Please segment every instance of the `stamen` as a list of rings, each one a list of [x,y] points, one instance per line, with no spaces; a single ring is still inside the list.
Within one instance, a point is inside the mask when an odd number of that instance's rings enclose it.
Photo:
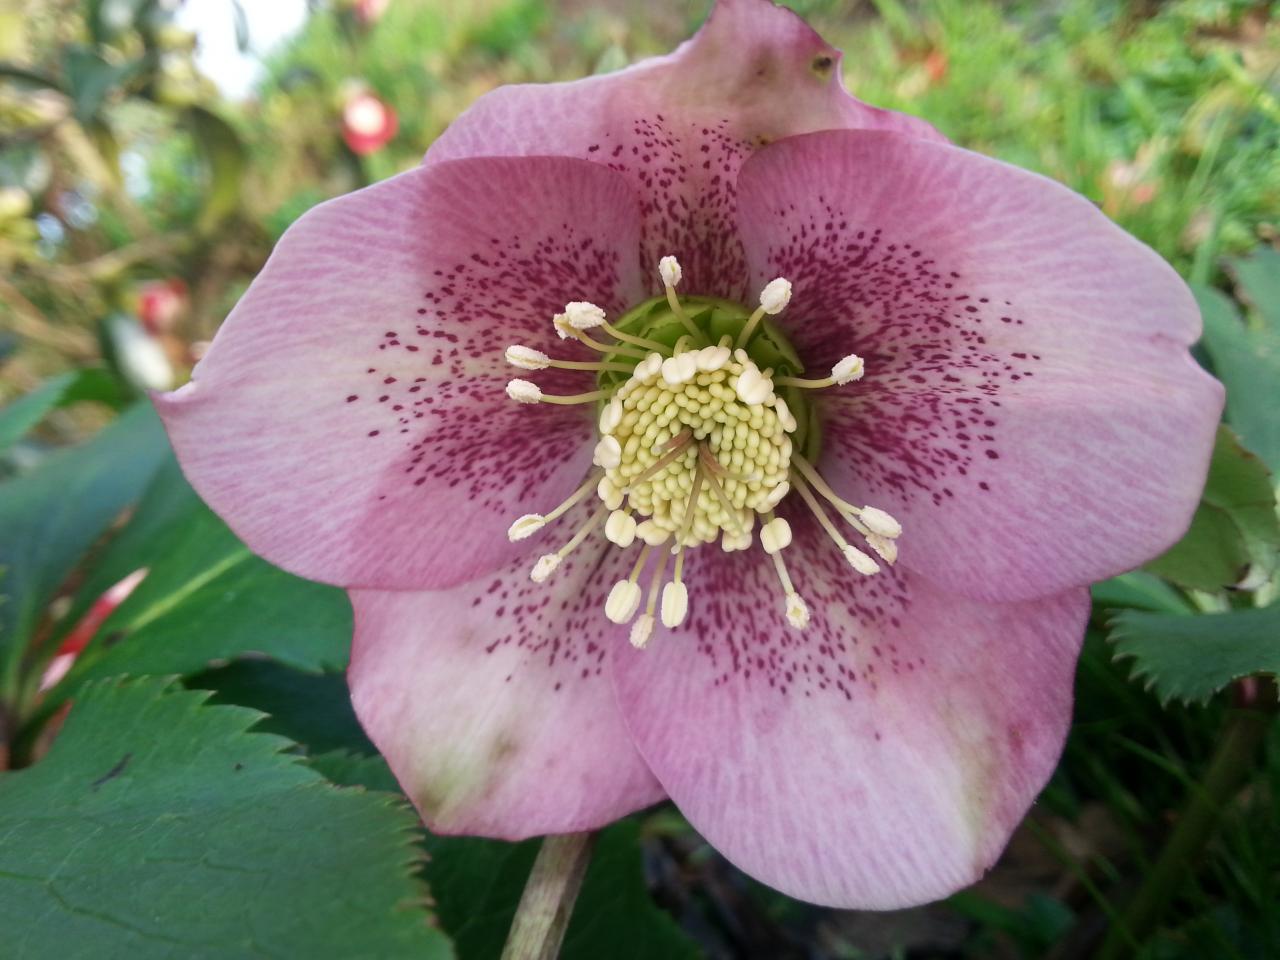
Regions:
[[[605,535],[608,540],[620,547],[628,548],[635,539],[638,524],[634,517],[628,512],[614,509],[609,515],[605,525]]]
[[[892,566],[896,561],[898,554],[898,547],[896,541],[872,533],[865,536],[866,542],[885,562]]]
[[[671,386],[677,386],[692,379],[698,373],[698,351],[687,351],[665,359],[661,366],[661,374],[664,382]]]
[[[663,589],[661,601],[661,620],[664,626],[670,629],[679,626],[684,620],[688,611],[688,593],[686,585],[682,581],[682,573],[684,554],[681,550],[676,556],[673,581],[666,584]]]
[[[737,377],[734,386],[735,391],[741,402],[749,406],[761,405],[772,401],[774,382],[753,363],[748,363]]]
[[[748,343],[756,327],[765,314],[775,315],[781,312],[789,303],[791,296],[791,283],[783,278],[777,278],[765,286],[760,295],[760,305],[750,316],[738,336],[735,343],[736,347],[742,348]]]
[[[611,401],[602,408],[599,421],[599,430],[602,435],[612,434],[620,423],[624,415],[624,410],[621,400],[615,396]]]
[[[791,461],[817,491],[833,505],[843,518],[870,542],[870,536],[878,536],[891,541],[901,535],[902,529],[898,521],[886,512],[870,506],[858,508],[837,495],[816,470],[805,458],[797,453],[793,453]],[[869,516],[877,524],[878,530],[872,530],[867,521]],[[881,553],[882,557],[892,563],[885,554]]]
[[[792,532],[789,524],[784,518],[773,517],[760,528],[760,543],[767,554],[777,554],[792,543]]]
[[[845,357],[834,365],[830,377],[818,379],[811,379],[788,377],[775,378],[775,383],[779,385],[810,389],[820,389],[836,385],[843,385],[862,378],[865,371],[864,361],[854,353]]]
[[[608,476],[602,476],[599,481],[597,488],[597,493],[601,501],[611,510],[619,509],[624,499],[624,495]]]
[[[584,332],[571,327],[567,322],[562,320],[563,314],[559,314],[553,321],[557,333],[561,339],[575,339],[596,352],[630,357],[639,360],[645,359],[647,352],[619,345],[609,345],[593,339]]]
[[[675,288],[682,280],[682,270],[675,256],[663,256],[659,262],[659,274],[663,282],[668,303],[672,312],[694,339],[700,342],[704,339],[702,333],[686,314],[675,292]]]
[[[549,368],[601,372],[608,371],[630,373],[634,367],[625,364],[587,361],[570,361],[553,359],[541,351],[522,345],[513,345],[507,348],[505,356],[508,363],[526,370],[539,370]]]
[[[521,403],[533,403],[544,402],[563,405],[590,403],[611,396],[612,390],[600,390],[574,395],[545,395],[537,385],[529,381],[517,378],[509,381],[506,388],[507,396]]]
[[[636,582],[652,548],[646,545],[641,550],[638,558],[628,578],[614,583],[606,601],[606,615],[613,623],[622,624],[629,622],[638,610],[642,597],[642,591]]]
[[[622,460],[622,449],[618,440],[614,436],[606,435],[596,444],[593,453],[593,464],[607,469],[613,469],[619,466]]]
[[[803,629],[809,623],[809,612],[803,600],[795,589],[787,571],[782,552],[780,551],[771,554],[774,567],[784,591],[786,606],[786,616],[789,624],[796,629]],[[774,517],[771,513],[767,515],[769,522],[774,521]]]
[[[664,550],[660,555],[658,565],[651,578],[645,612],[634,624],[630,636],[630,642],[636,649],[643,649],[652,635],[655,623],[654,614],[657,606],[658,596],[667,562],[668,555]]]
[[[583,301],[575,301],[567,304],[563,314],[558,315],[557,321],[562,316],[564,324],[580,334],[584,331],[598,327],[613,336],[616,340],[664,353],[670,348],[660,342],[624,333],[608,323],[604,309],[594,304]]]
[[[832,522],[810,489],[807,483],[797,475],[795,487],[823,528],[835,543],[848,563],[858,572],[864,575],[872,575],[879,572],[879,567],[871,557],[849,544]]]
[[[512,523],[508,531],[508,537],[513,542],[525,539],[565,513],[583,498],[597,481],[597,474],[589,477],[561,504],[545,515],[535,514],[525,514]],[[600,476],[600,483],[606,482],[607,478]]]
[[[568,542],[555,553],[542,555],[536,563],[530,575],[532,580],[536,583],[541,583],[545,581],[567,555],[580,545],[605,516],[608,512],[608,508],[602,505],[579,529]]]

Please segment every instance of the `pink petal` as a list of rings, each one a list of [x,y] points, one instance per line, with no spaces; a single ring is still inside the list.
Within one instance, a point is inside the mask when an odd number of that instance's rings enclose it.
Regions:
[[[601,609],[609,587],[626,565],[623,552],[599,539],[570,555],[549,581],[537,586],[528,577],[532,556],[469,583],[436,592],[352,591],[356,628],[348,682],[359,719],[432,830],[443,833],[477,834],[507,839],[592,829],[663,798],[663,793],[631,743],[614,700],[604,664],[621,639]]]
[[[652,285],[657,285],[656,266],[661,255],[676,254],[684,269],[683,291],[730,297],[744,296],[742,249],[733,229],[736,175],[744,159],[761,145],[793,134],[832,128],[889,129],[941,140],[940,135],[921,119],[865,105],[844,91],[840,69],[841,55],[791,11],[764,0],[719,0],[700,33],[669,56],[645,60],[626,70],[569,83],[504,86],[483,97],[447,129],[427,153],[427,164],[474,155],[569,155],[595,160],[621,172],[635,185],[644,203],[643,259]]]
[[[565,158],[472,159],[416,170],[315,208],[287,232],[267,265],[223,326],[189,386],[156,400],[182,464],[194,487],[256,552],[302,576],[349,586],[428,589],[463,582],[525,552],[506,541],[507,524],[521,513],[548,511],[581,481],[591,458],[592,413],[589,409],[516,404],[505,396],[504,383],[519,372],[505,363],[504,348],[518,342],[565,356],[550,320],[570,299],[590,299],[615,312],[639,297],[636,200],[624,180],[597,165]],[[533,376],[551,394],[593,389],[591,374],[548,371]]]
[[[901,563],[944,587],[973,596],[1019,600],[1102,579],[1140,564],[1176,541],[1186,529],[1204,483],[1224,391],[1188,355],[1201,327],[1195,302],[1178,276],[1155,253],[1122,231],[1084,198],[1047,179],[954,147],[885,133],[827,132],[786,141],[759,153],[743,170],[741,224],[754,279],[788,276],[796,290],[784,323],[810,370],[822,371],[848,352],[866,358],[865,380],[820,394],[825,434],[823,473],[844,496],[885,509],[902,520]]]
[[[1054,769],[1069,727],[1073,673],[1088,609],[1087,589],[1018,604],[990,604],[951,596],[905,570],[859,579],[811,521],[793,521],[797,539],[785,553],[798,590],[806,597],[813,619],[803,633],[783,621],[781,592],[763,555],[696,550],[690,573],[691,617],[680,630],[657,635],[643,652],[620,651],[612,664],[619,703],[639,750],[673,800],[709,842],[748,874],[790,895],[824,905],[884,910],[938,899],[978,879],[996,860],[1013,830]]]

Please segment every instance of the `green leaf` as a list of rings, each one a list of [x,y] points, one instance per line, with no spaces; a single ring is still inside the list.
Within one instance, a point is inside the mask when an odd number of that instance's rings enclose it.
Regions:
[[[1094,606],[1125,607],[1179,613],[1191,612],[1191,607],[1177,590],[1154,575],[1140,571],[1133,571],[1093,585],[1091,589]]]
[[[218,662],[258,653],[305,671],[337,670],[345,667],[352,630],[351,608],[343,590],[296,578],[254,555],[199,499],[174,466],[159,474],[130,524],[103,554],[101,569],[78,597],[72,611],[79,613],[112,584],[140,567],[150,570],[139,586],[110,614],[63,681],[50,693],[50,703],[61,702],[88,681],[117,674],[194,674]]]
[[[16,680],[16,663],[34,626],[54,594],[90,546],[127,506],[136,500],[170,450],[160,422],[149,403],[131,409],[87,443],[49,456],[37,469],[0,484],[0,567],[8,569],[1,588],[10,600],[0,606],[0,665],[6,666],[3,689],[11,693]]]
[[[77,45],[69,45],[63,49],[62,63],[63,73],[72,98],[75,117],[82,123],[87,123],[95,118],[112,90],[124,84],[143,66],[141,61],[112,64],[91,49]]]
[[[700,955],[669,915],[652,903],[644,884],[640,824],[628,819],[602,831],[565,939],[561,960],[642,960],[679,960]],[[539,846],[536,840],[515,844],[477,838],[429,836],[424,841],[430,857],[423,872],[431,886],[441,924],[454,940],[461,958],[498,957]],[[314,678],[280,676],[292,672],[265,664],[234,664],[226,670],[239,673],[239,668],[267,668],[264,675],[233,680],[220,670],[189,681],[217,685],[220,697],[251,704],[273,714],[259,728],[283,731],[316,749],[305,761],[333,782],[379,790],[399,790],[384,760],[352,743],[340,744],[331,720],[351,710],[345,686],[307,683]],[[332,718],[317,725],[315,713]],[[310,710],[303,697],[311,695]]]
[[[1265,608],[1195,616],[1184,616],[1133,611],[1120,612],[1111,621],[1111,638],[1115,644],[1115,659],[1133,658],[1132,677],[1146,680],[1147,687],[1154,690],[1161,700],[1203,701],[1233,680],[1258,673],[1280,674],[1280,604]]]
[[[289,742],[267,734],[246,733],[258,715],[242,708],[205,706],[202,694],[169,688],[166,680],[148,679],[95,685],[82,692],[49,756],[29,770],[0,775],[0,928],[6,931],[6,958],[137,958],[287,956],[362,958],[445,958],[451,951],[422,908],[426,893],[413,878],[415,819],[401,803],[381,794],[335,788],[284,751]]]
[[[240,203],[240,192],[247,161],[247,152],[238,134],[228,123],[216,114],[202,107],[192,105],[183,112],[184,121],[192,133],[204,159],[207,177],[205,200],[197,227],[200,232],[208,232],[237,209]]]
[[[1274,565],[1275,546],[1280,545],[1280,525],[1277,521],[1271,475],[1261,460],[1243,448],[1230,429],[1222,425],[1219,429],[1204,494],[1187,533],[1174,547],[1147,565],[1147,570],[1188,588],[1215,591],[1237,583],[1243,578],[1251,563],[1258,563],[1268,570]]]
[[[1280,407],[1280,310],[1273,302],[1269,313],[1259,310],[1258,324],[1247,327],[1233,301],[1217,290],[1198,286],[1195,291],[1204,319],[1203,341],[1213,360],[1215,371],[1227,388],[1226,417],[1248,448],[1256,452],[1273,471],[1280,470],[1280,418],[1274,414]],[[1263,296],[1259,282],[1253,288],[1255,295]]]
[[[1240,294],[1258,311],[1267,328],[1274,333],[1280,333],[1280,252],[1268,246],[1258,246],[1247,256],[1233,261],[1229,264],[1236,277]]]
[[[12,402],[0,410],[0,454],[20,439],[54,409],[84,400],[95,400],[116,405],[121,397],[120,385],[111,374],[102,368],[89,368],[53,377],[34,390]]]
[[[362,730],[354,713],[344,674],[338,673],[304,673],[269,660],[239,660],[230,664],[189,677],[184,684],[190,688],[214,691],[210,703],[229,703],[257,709],[265,715],[257,730],[279,734],[303,745],[309,754],[339,751],[365,755],[375,754],[375,749]],[[392,778],[388,787],[361,780],[339,781],[345,783],[359,783],[378,789],[397,789]]]

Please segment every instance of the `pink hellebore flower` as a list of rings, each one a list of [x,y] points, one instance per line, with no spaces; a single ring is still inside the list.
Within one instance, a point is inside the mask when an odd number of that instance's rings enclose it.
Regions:
[[[669,796],[710,842],[748,873],[796,897],[827,904],[883,909],[935,899],[975,880],[991,865],[1055,766],[1069,725],[1073,673],[1088,608],[1087,583],[1133,567],[1173,543],[1188,525],[1206,470],[1223,391],[1187,354],[1200,329],[1195,303],[1172,269],[1082,198],[1056,183],[951,145],[921,120],[868,107],[842,90],[838,53],[794,15],[763,0],[721,0],[701,32],[672,55],[575,83],[500,88],[482,99],[439,139],[418,169],[315,208],[292,228],[220,332],[190,385],[157,401],[191,482],[256,551],[296,573],[351,588],[356,627],[349,679],[358,715],[433,830],[508,838],[591,829]]]

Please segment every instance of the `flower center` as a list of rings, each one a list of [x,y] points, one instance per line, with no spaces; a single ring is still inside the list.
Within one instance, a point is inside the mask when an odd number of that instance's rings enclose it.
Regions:
[[[566,501],[547,514],[525,514],[512,524],[508,537],[520,541],[561,516],[594,491],[601,505],[561,549],[540,557],[530,574],[535,582],[547,580],[567,555],[602,525],[606,539],[624,550],[641,541],[631,576],[614,584],[605,603],[605,615],[618,624],[632,622],[631,643],[643,648],[654,631],[660,590],[662,623],[670,629],[685,621],[690,603],[682,572],[686,551],[717,542],[725,552],[749,549],[759,520],[759,542],[777,571],[789,623],[802,630],[809,620],[808,610],[792,582],[782,554],[793,538],[789,524],[772,511],[794,489],[851,566],[863,576],[878,572],[879,566],[868,554],[850,544],[827,513],[829,508],[856,530],[885,562],[894,563],[900,526],[888,514],[870,507],[858,508],[839,497],[814,469],[817,441],[806,392],[861,379],[864,364],[855,354],[840,360],[825,379],[801,379],[802,365],[785,337],[765,318],[780,313],[790,301],[791,285],[781,277],[767,285],[754,312],[732,302],[704,297],[676,297],[681,271],[673,257],[659,264],[666,295],[640,304],[612,325],[596,305],[573,301],[553,321],[558,334],[603,354],[600,362],[560,361],[525,346],[508,347],[506,359],[529,371],[552,367],[595,371],[599,389],[574,396],[547,396],[530,380],[511,380],[506,393],[521,403],[599,404],[599,439],[592,458],[596,469]],[[636,617],[646,594],[638,581],[655,550],[644,613]],[[604,343],[587,333],[598,329],[613,339]],[[675,557],[672,579],[664,583],[669,558]]]

